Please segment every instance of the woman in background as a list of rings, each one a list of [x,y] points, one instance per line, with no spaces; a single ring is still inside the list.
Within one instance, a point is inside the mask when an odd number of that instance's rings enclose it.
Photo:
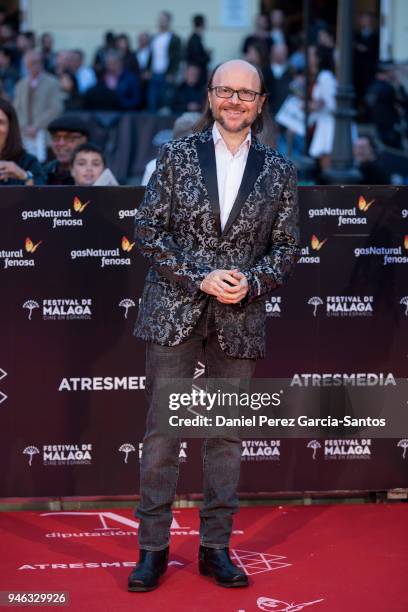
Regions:
[[[314,113],[315,121],[315,127],[309,151],[310,156],[319,159],[320,169],[323,171],[329,167],[331,158],[334,136],[334,111],[336,107],[336,96],[337,82],[334,73],[334,66],[333,51],[327,47],[309,47],[309,60],[311,65],[317,60],[318,68],[318,74],[311,94],[310,111]]]
[[[18,120],[14,107],[6,100],[0,98],[0,186],[8,185],[42,185],[46,182],[42,167],[36,157],[26,152],[23,146]]]
[[[78,88],[78,83],[75,75],[69,70],[64,70],[59,77],[59,81],[60,87],[63,93],[64,112],[79,110],[83,109],[83,101]]]

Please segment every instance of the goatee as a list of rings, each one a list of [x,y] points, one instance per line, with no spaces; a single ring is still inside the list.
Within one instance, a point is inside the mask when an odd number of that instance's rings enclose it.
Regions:
[[[212,114],[213,120],[218,122],[226,131],[233,133],[237,133],[244,130],[252,125],[251,121],[247,119],[242,121],[243,122],[234,127],[233,128],[229,127],[226,121],[222,116],[221,114],[217,115],[211,110]]]

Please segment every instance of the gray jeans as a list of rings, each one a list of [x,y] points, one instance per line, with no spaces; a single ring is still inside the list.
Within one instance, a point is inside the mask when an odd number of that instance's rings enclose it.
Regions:
[[[140,468],[140,500],[134,515],[140,519],[138,535],[139,548],[154,551],[166,548],[169,544],[172,516],[171,507],[174,500],[178,478],[180,440],[162,435],[157,430],[157,414],[158,406],[155,380],[162,378],[180,379],[193,377],[195,365],[204,349],[207,378],[220,378],[251,379],[257,360],[232,358],[223,352],[218,342],[213,313],[213,298],[211,298],[194,332],[186,341],[172,348],[148,342],[146,353],[146,385],[149,401],[149,407]],[[236,494],[239,479],[241,456],[241,440],[237,437],[204,439],[202,448],[204,499],[200,512],[200,541],[202,545],[214,548],[228,547],[232,528],[232,515],[238,511],[238,500]]]

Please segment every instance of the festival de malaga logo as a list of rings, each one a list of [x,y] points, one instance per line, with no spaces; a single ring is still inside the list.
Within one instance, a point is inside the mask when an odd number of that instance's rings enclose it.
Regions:
[[[37,309],[41,311],[43,320],[75,320],[86,319],[88,320],[92,318],[92,298],[49,298],[38,301],[31,299],[25,301],[21,307],[27,311],[27,316],[28,320],[32,320],[33,312]]]
[[[354,316],[367,317],[373,315],[373,309],[374,297],[370,295],[359,296],[353,295],[339,295],[335,296],[327,296],[323,299],[319,296],[313,296],[308,299],[307,304],[314,307],[312,308],[313,317],[317,316],[319,307],[324,305],[324,311],[327,317],[356,317]]]

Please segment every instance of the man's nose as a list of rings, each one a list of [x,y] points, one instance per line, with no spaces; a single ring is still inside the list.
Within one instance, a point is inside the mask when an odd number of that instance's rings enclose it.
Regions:
[[[240,101],[238,96],[238,92],[235,91],[232,96],[231,99],[231,101],[235,103],[239,103]]]

